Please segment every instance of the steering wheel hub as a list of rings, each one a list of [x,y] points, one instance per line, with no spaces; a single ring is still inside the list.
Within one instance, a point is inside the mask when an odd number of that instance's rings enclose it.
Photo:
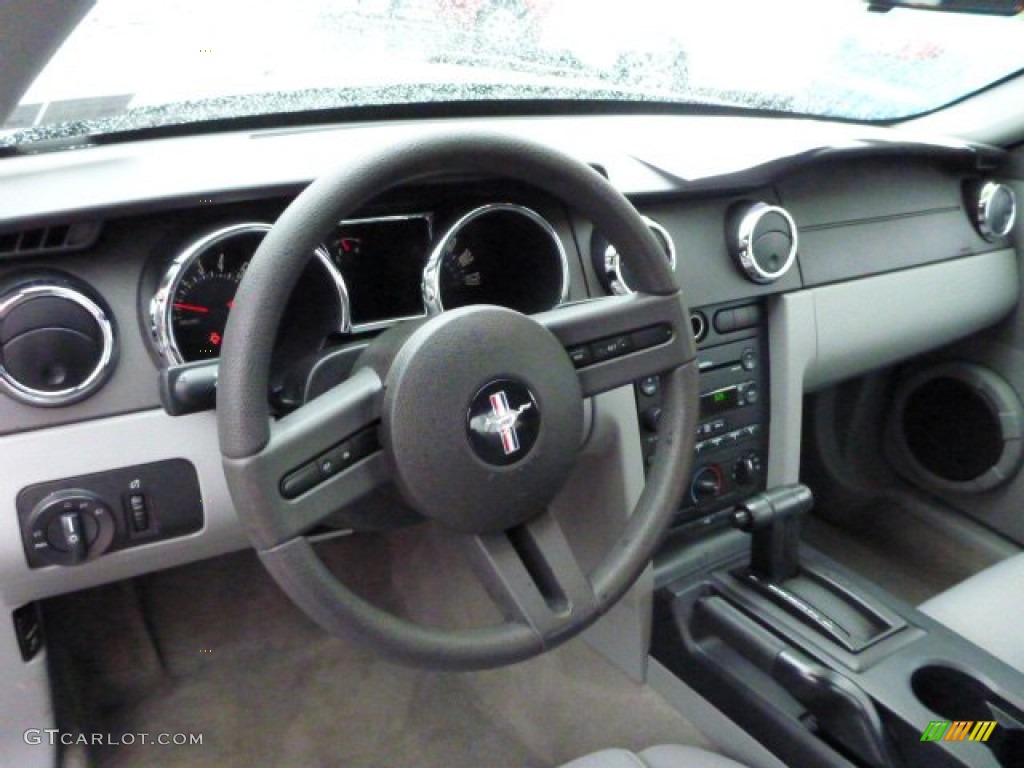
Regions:
[[[399,488],[407,501],[422,514],[456,530],[469,533],[497,532],[525,522],[553,499],[569,474],[582,439],[583,405],[578,378],[557,338],[537,322],[512,310],[491,306],[474,306],[447,312],[428,321],[409,337],[396,356],[387,375],[382,422],[382,442],[392,458]]]
[[[476,454],[483,462],[496,466],[508,466],[526,458],[536,441],[540,430],[541,418],[538,404],[531,390],[520,381],[509,378],[501,378],[488,383],[473,398],[468,409],[466,420],[467,435]]]

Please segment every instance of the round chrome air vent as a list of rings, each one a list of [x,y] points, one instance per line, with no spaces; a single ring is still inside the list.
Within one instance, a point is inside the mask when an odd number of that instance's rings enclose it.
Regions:
[[[745,275],[755,283],[764,284],[772,283],[785,275],[794,263],[798,245],[798,234],[796,225],[792,217],[784,208],[761,202],[740,204],[727,219],[727,238],[730,251]]]
[[[116,357],[115,327],[108,311],[82,287],[71,281],[47,277],[42,279],[18,281],[0,290],[0,390],[19,401],[38,406],[61,406],[84,399],[100,388],[112,372]]]
[[[1001,183],[989,181],[971,186],[968,193],[969,201],[968,208],[975,226],[980,235],[989,242],[1008,235],[1014,226],[1016,215],[1016,197],[1012,188]]]
[[[615,295],[627,295],[633,293],[635,282],[629,262],[621,257],[616,248],[612,245],[600,234],[595,231],[591,245],[594,267],[605,286],[606,290]],[[643,220],[648,226],[661,246],[673,270],[676,266],[676,250],[674,242],[666,229],[659,223],[645,216]]]

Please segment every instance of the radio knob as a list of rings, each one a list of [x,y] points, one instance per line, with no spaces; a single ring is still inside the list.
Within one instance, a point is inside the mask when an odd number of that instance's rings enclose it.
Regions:
[[[758,479],[761,473],[762,466],[761,457],[757,452],[752,451],[747,453],[737,461],[733,468],[733,479],[740,485],[749,485],[755,483]]]
[[[757,360],[753,349],[747,348],[743,350],[741,357],[741,364],[744,370],[749,371],[753,371],[757,365]]]
[[[691,496],[695,502],[715,498],[721,494],[723,486],[723,480],[721,472],[717,465],[711,464],[700,469],[694,477],[691,487]]]

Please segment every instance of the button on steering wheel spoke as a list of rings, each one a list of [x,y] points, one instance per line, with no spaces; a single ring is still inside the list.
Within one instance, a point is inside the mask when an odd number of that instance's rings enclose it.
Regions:
[[[306,532],[339,510],[389,481],[390,476],[376,433],[380,417],[381,380],[373,370],[364,367],[347,380],[272,425],[267,443],[259,453],[243,459],[225,459],[225,471],[238,473],[262,493],[270,493],[280,499],[273,517],[253,533],[258,536],[262,548],[272,547]]]
[[[599,299],[572,304],[535,316],[536,320],[549,329],[566,348],[576,367],[584,396],[594,395],[629,383],[644,376],[678,368],[692,359],[692,343],[673,330],[689,328],[685,307],[678,292],[665,296],[642,294]]]

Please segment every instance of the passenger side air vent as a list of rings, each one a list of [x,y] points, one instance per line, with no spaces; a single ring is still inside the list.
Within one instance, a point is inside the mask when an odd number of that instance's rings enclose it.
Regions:
[[[762,202],[736,204],[726,218],[726,237],[730,252],[746,277],[755,283],[764,284],[772,283],[784,276],[793,264],[797,253],[798,239],[797,227],[791,215],[783,208]]]
[[[48,226],[9,232],[0,232],[0,257],[14,257],[79,250],[93,245],[99,234],[100,226],[98,222],[79,222],[79,223]]]
[[[964,188],[968,213],[976,230],[986,240],[991,242],[1007,236],[1012,231],[1016,217],[1016,198],[1013,189],[1006,185],[991,181],[974,181],[966,184]]]

